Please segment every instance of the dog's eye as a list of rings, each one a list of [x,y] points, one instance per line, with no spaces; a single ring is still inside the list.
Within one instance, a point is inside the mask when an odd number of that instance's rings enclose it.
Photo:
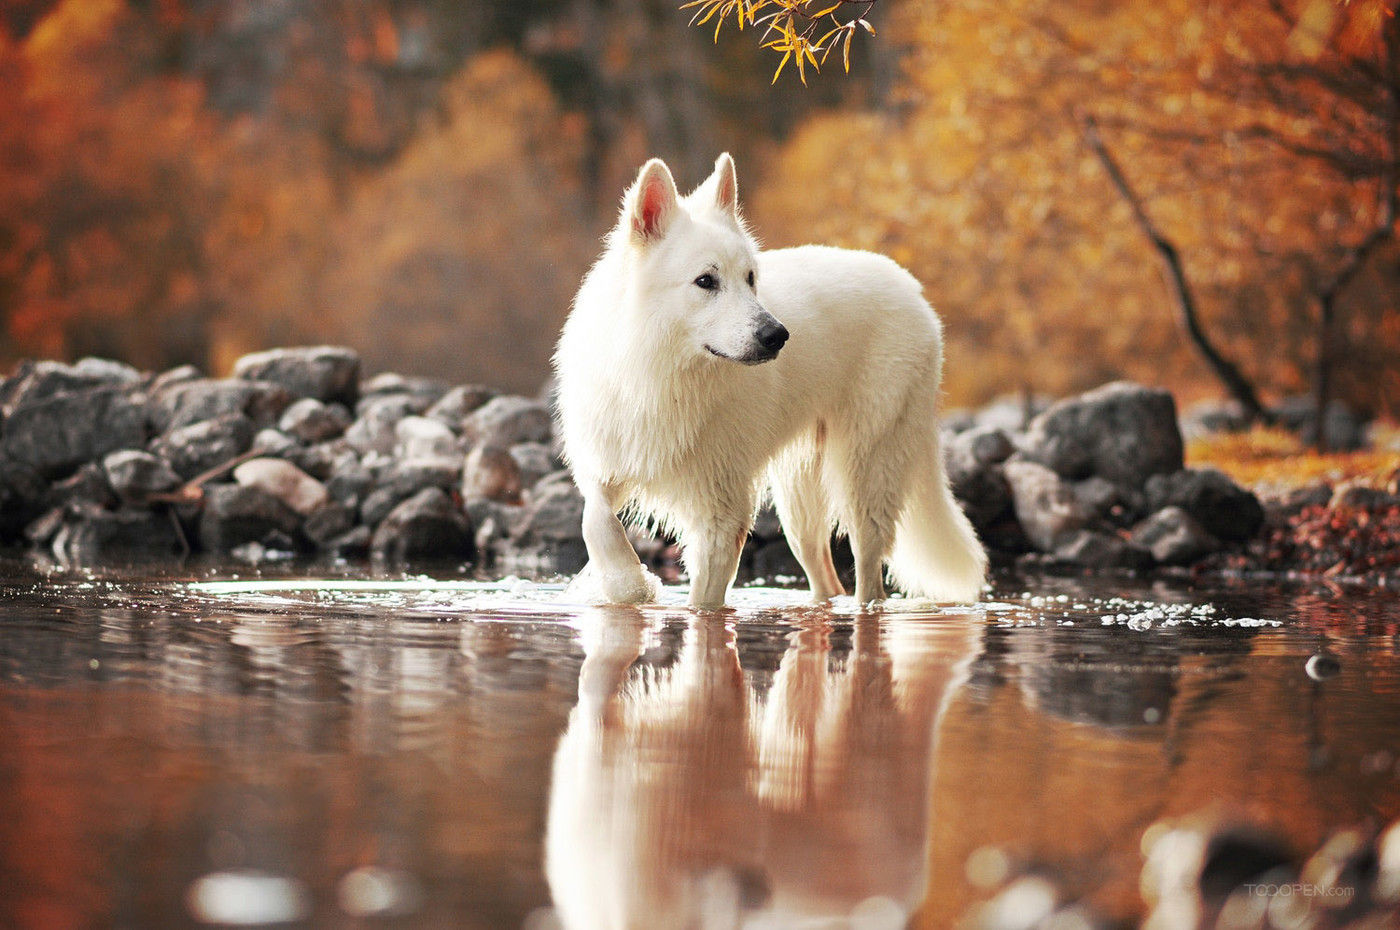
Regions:
[[[694,284],[704,290],[715,290],[718,286],[718,281],[713,275],[706,273],[701,275],[694,280]]]
[[[747,283],[752,290],[755,286],[755,274],[752,270],[748,272],[747,279]]]

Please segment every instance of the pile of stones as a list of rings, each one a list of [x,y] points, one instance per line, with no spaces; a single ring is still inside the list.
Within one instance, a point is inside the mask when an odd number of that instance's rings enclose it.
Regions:
[[[972,422],[946,439],[948,471],[955,492],[990,549],[1076,566],[1144,569],[1157,565],[1186,565],[1253,538],[1264,524],[1264,510],[1258,498],[1215,469],[1186,469],[1174,400],[1168,392],[1118,381],[1048,406],[1019,431]]]
[[[229,378],[211,378],[188,366],[153,375],[107,360],[25,362],[0,383],[0,544],[47,550],[63,563],[92,564],[210,552],[258,559],[273,553],[308,553],[402,563],[435,560],[516,570],[577,571],[587,559],[580,534],[582,502],[560,458],[549,400],[386,373],[362,380],[360,357],[351,349],[321,346],[270,350],[240,358]],[[945,437],[953,488],[991,549],[1076,565],[1137,568],[1186,564],[1257,533],[1263,517],[1258,500],[1217,472],[1185,469],[1174,404],[1167,393],[1121,382],[1053,405],[1019,431],[973,421]],[[751,574],[799,573],[770,511],[760,515],[746,568]],[[638,539],[644,558],[674,555],[661,540]]]
[[[152,375],[108,360],[85,359],[73,365],[42,361],[22,363],[0,386],[0,542],[51,550],[61,562],[84,563],[211,552],[253,557],[285,552],[409,561],[475,562],[495,555],[553,560],[565,571],[581,566],[580,505],[553,443],[548,401],[390,374],[362,380],[358,354],[340,347],[276,349],[242,357],[229,378],[207,378],[190,366]]]

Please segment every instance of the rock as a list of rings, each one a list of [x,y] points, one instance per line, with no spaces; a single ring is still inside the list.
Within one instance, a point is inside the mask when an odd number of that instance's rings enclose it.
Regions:
[[[393,562],[427,558],[459,560],[471,560],[475,558],[474,538],[468,518],[452,501],[449,495],[440,488],[432,487],[424,489],[395,507],[373,533],[370,548],[372,557]]]
[[[1170,506],[1179,506],[1200,522],[1207,532],[1222,540],[1241,541],[1253,538],[1263,526],[1264,514],[1261,504],[1253,494],[1237,485],[1219,470],[1208,469],[1184,469],[1172,474],[1154,476],[1146,485],[1148,508],[1154,512]]]
[[[980,531],[984,531],[1002,519],[1011,510],[1012,500],[1010,488],[1000,466],[1016,449],[1008,436],[1001,428],[974,426],[965,431],[951,436],[946,443],[945,464],[951,488],[973,525]]]
[[[484,498],[477,498],[464,501],[464,508],[474,529],[474,537],[478,553],[494,552],[502,548],[514,531],[524,514],[524,508],[518,505],[504,504]]]
[[[425,459],[438,460],[456,460],[460,455],[457,436],[449,427],[436,419],[410,414],[399,420],[395,426],[396,443],[393,454],[401,460]]]
[[[355,526],[343,534],[332,539],[321,545],[322,550],[342,557],[355,556],[363,556],[369,552],[372,539],[372,532],[369,527],[362,524]]]
[[[331,500],[324,485],[289,462],[273,458],[255,458],[238,465],[233,472],[234,479],[240,485],[259,489],[283,502],[291,509],[304,517],[325,506]]]
[[[362,522],[375,527],[402,502],[429,488],[435,488],[446,491],[452,489],[458,482],[458,472],[455,465],[427,460],[396,462],[380,475],[373,490],[366,496],[360,507]]]
[[[184,479],[188,480],[232,461],[250,448],[254,430],[253,421],[240,412],[226,415],[177,428],[153,443],[150,450],[169,461],[174,470]]]
[[[1028,541],[1040,552],[1053,553],[1060,538],[1089,526],[1093,515],[1082,505],[1070,486],[1048,467],[1032,462],[1012,460],[1004,464],[1002,469],[1011,491],[1016,517]]]
[[[123,450],[109,454],[103,459],[101,465],[107,483],[120,501],[125,504],[143,504],[154,494],[171,491],[181,484],[181,479],[167,460],[143,450]]]
[[[349,348],[325,346],[272,349],[243,356],[234,363],[234,376],[245,380],[269,382],[283,386],[294,398],[312,398],[324,402],[341,402],[352,407],[358,398],[361,365],[358,353]]]
[[[1142,513],[1144,495],[1133,489],[1129,489],[1098,476],[1092,476],[1072,485],[1075,495],[1088,510],[1104,520],[1118,526],[1126,526],[1135,522]]]
[[[947,455],[950,460],[957,458],[964,467],[999,464],[1007,460],[1016,451],[1016,447],[1010,437],[1003,429],[993,426],[976,426],[957,434],[947,442]]]
[[[1013,502],[1011,488],[1000,465],[974,465],[968,468],[958,467],[949,469],[950,486],[955,497],[978,532],[983,532],[1000,521],[1011,511]]]
[[[464,385],[451,388],[425,412],[425,416],[435,419],[452,429],[455,434],[461,432],[464,420],[476,410],[498,395],[498,391],[479,385]]]
[[[0,450],[0,540],[17,536],[43,509],[43,501],[47,494],[47,484],[34,468],[8,457]]]
[[[361,403],[357,419],[346,429],[344,437],[348,444],[362,454],[376,452],[387,456],[392,452],[397,442],[396,428],[399,421],[415,412],[411,399],[400,394],[373,398]]]
[[[581,536],[583,498],[565,471],[538,483],[532,490],[522,515],[511,533],[510,544],[517,553],[527,553],[554,566],[557,571],[567,572],[580,570],[587,559]]]
[[[140,377],[136,369],[117,362],[88,358],[72,366],[54,361],[22,361],[11,376],[0,383],[0,412],[7,416],[26,406],[37,404],[65,394],[78,393],[101,387],[125,387],[136,383]]]
[[[71,509],[65,521],[53,538],[52,547],[56,558],[65,563],[87,565],[124,560],[167,558],[185,553],[185,545],[173,521],[165,514],[143,508],[125,508],[109,510],[89,504]]]
[[[102,384],[117,385],[134,385],[142,380],[142,373],[133,366],[114,360],[89,356],[79,359],[72,367],[74,372],[81,377],[90,378]]]
[[[179,382],[160,390],[152,390],[148,413],[155,433],[166,434],[190,425],[235,414],[245,415],[258,429],[274,425],[278,417],[292,401],[291,395],[280,385],[264,382],[254,382],[237,379],[199,379]]]
[[[1149,568],[1153,562],[1149,550],[1113,535],[1093,530],[1080,529],[1059,535],[1052,553],[1057,560],[1070,564],[1088,567],[1141,570]]]
[[[1077,480],[1094,474],[1129,488],[1139,488],[1151,475],[1172,473],[1183,468],[1183,445],[1176,419],[1175,403],[1170,393],[1126,382],[1117,382],[1056,403],[1033,420],[1022,441],[1022,453],[1029,459],[1047,466],[1063,477]]]
[[[353,509],[357,509],[374,487],[374,478],[368,470],[356,463],[336,470],[325,482],[326,488],[332,499]]]
[[[47,505],[63,507],[82,504],[98,507],[107,507],[117,502],[101,465],[92,461],[83,465],[68,477],[50,486],[46,499]]]
[[[361,405],[371,401],[394,397],[408,404],[413,414],[422,414],[448,393],[448,384],[436,379],[404,376],[394,373],[380,373],[361,385]],[[356,408],[357,416],[362,413],[362,409]]]
[[[283,412],[278,422],[278,429],[301,442],[309,445],[336,438],[344,434],[352,421],[349,409],[338,403],[327,404],[315,398],[305,397],[294,402]]]
[[[198,537],[203,548],[210,551],[227,552],[249,543],[258,543],[271,548],[285,549],[299,536],[301,517],[282,501],[260,489],[236,484],[212,484],[205,487],[204,507],[198,521]]]
[[[361,463],[359,453],[341,438],[308,446],[300,447],[282,456],[315,478],[323,481],[340,472],[353,468],[359,468]]]
[[[1220,549],[1220,542],[1183,508],[1176,506],[1169,506],[1156,512],[1133,528],[1130,535],[1132,542],[1150,551],[1156,562],[1167,565],[1181,565],[1193,562]]]
[[[320,549],[332,548],[338,540],[355,527],[355,509],[333,500],[307,515],[302,528],[305,535]]]
[[[510,454],[518,466],[522,487],[529,487],[545,476],[554,473],[563,467],[561,462],[557,459],[551,446],[543,443],[520,443],[510,447]]]
[[[250,449],[255,449],[262,455],[273,458],[289,459],[298,455],[304,449],[296,440],[277,429],[271,428],[263,428],[256,433],[250,443]]]
[[[553,425],[551,412],[547,402],[515,395],[503,395],[494,398],[468,416],[463,423],[463,433],[472,447],[480,445],[492,445],[507,448],[523,442],[549,443],[552,437]]]
[[[146,440],[145,409],[129,396],[124,386],[92,388],[54,395],[35,401],[26,400],[8,415],[4,424],[4,436],[0,440],[0,453],[28,465],[49,479],[68,473],[78,466],[117,450],[144,447]]]
[[[512,505],[521,501],[522,479],[518,462],[509,451],[498,446],[478,445],[466,456],[462,471],[461,494],[466,501],[484,499]]]

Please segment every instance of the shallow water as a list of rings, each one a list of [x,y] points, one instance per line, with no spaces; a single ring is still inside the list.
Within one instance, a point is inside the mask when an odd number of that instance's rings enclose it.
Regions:
[[[879,614],[805,606],[800,592],[754,587],[737,592],[733,611],[697,616],[675,603],[646,609],[586,609],[566,603],[559,585],[410,578],[366,580],[211,571],[183,576],[47,574],[0,562],[0,927],[247,925],[461,927],[729,926],[739,910],[752,926],[948,927],[1020,870],[1049,876],[1054,893],[1109,921],[1138,922],[1155,903],[1142,889],[1143,850],[1169,826],[1257,827],[1300,859],[1344,828],[1372,832],[1400,816],[1400,602],[1395,592],[1251,583],[1203,590],[1171,584],[1005,576],[977,610],[952,612],[899,604]]]

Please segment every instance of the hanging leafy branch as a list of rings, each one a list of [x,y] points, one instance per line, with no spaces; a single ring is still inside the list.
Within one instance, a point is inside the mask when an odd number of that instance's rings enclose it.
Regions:
[[[818,72],[836,48],[841,47],[844,70],[849,73],[851,43],[859,28],[874,36],[876,30],[866,17],[878,0],[692,0],[681,5],[681,10],[694,9],[691,26],[704,26],[714,22],[714,38],[716,42],[725,23],[733,20],[739,29],[763,27],[761,46],[781,55],[773,77],[774,84],[789,62],[794,62],[801,81],[806,84],[806,66]]]

